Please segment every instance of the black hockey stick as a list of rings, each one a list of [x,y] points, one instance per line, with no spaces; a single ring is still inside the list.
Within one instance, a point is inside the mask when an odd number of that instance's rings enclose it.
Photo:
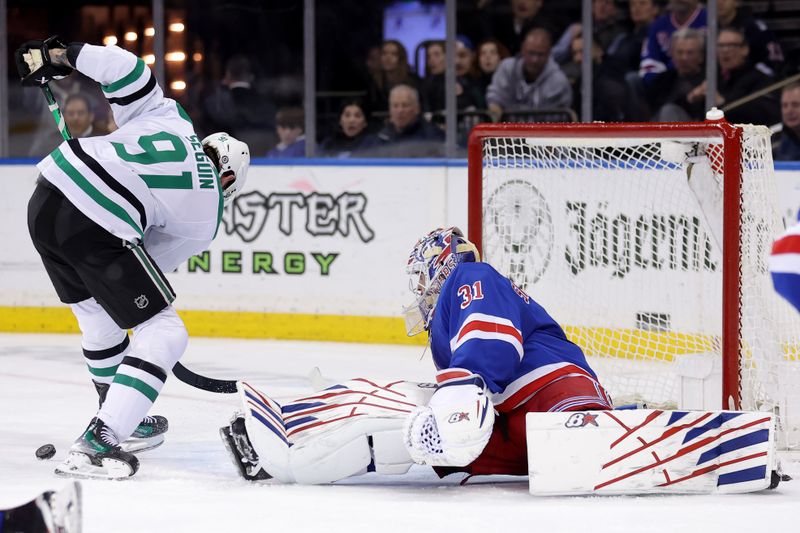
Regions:
[[[228,394],[237,393],[236,380],[225,380],[206,377],[195,373],[188,369],[178,361],[173,368],[173,373],[176,378],[185,383],[193,387],[210,392]]]
[[[220,380],[203,376],[195,373],[188,369],[178,361],[173,368],[173,374],[181,381],[193,387],[210,392],[229,394],[237,392],[235,380]],[[53,117],[60,132],[65,141],[71,140],[72,138],[63,116],[58,103],[54,97],[48,83],[44,83],[41,88]]]

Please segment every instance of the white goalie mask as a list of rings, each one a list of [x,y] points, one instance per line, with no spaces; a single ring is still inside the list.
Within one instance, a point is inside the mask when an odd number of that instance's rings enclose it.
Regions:
[[[221,180],[224,184],[224,178],[232,174],[235,178],[223,187],[223,199],[226,207],[231,203],[238,192],[244,187],[250,162],[250,155],[248,145],[224,132],[218,132],[205,137],[202,141],[204,150],[218,169]]]
[[[475,245],[464,237],[463,233],[455,227],[445,229],[438,228],[419,240],[414,247],[409,257],[406,270],[410,278],[410,288],[416,299],[413,304],[403,309],[407,332],[411,336],[429,330],[434,311],[442,286],[459,263],[480,261],[480,255]]]

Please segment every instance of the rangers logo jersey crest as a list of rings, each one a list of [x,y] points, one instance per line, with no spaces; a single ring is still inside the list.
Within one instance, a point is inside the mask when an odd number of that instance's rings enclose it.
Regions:
[[[438,370],[437,381],[441,384],[447,381],[465,377],[465,370],[481,376],[491,394],[494,405],[501,412],[507,412],[522,404],[547,384],[566,376],[581,375],[596,381],[596,376],[589,366],[581,349],[569,340],[562,329],[541,306],[487,263],[461,263],[448,278],[442,288],[430,327],[431,345],[434,362]]]
[[[77,70],[98,82],[111,107],[118,130],[104,136],[69,140],[63,143],[37,165],[42,175],[57,188],[85,215],[117,237],[130,242],[140,241],[164,272],[171,271],[190,257],[207,249],[215,235],[222,215],[223,201],[217,170],[205,154],[189,117],[177,102],[165,97],[153,74],[140,58],[115,46],[104,47],[84,44],[73,63]]]

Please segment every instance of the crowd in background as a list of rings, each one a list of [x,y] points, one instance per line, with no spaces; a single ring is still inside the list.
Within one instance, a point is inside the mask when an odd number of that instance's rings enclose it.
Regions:
[[[581,115],[581,77],[584,39],[591,38],[592,84],[592,119],[604,121],[696,121],[704,119],[706,93],[705,48],[708,37],[716,40],[718,69],[715,105],[724,109],[729,122],[762,124],[781,130],[774,138],[776,160],[800,160],[800,82],[760,95],[756,93],[797,71],[797,67],[784,59],[781,46],[765,23],[753,17],[737,0],[718,0],[718,35],[708,36],[706,10],[699,0],[671,0],[664,6],[656,0],[628,0],[624,5],[611,0],[592,0],[593,30],[590,37],[583,34],[579,12],[566,10],[555,0],[497,0],[469,21],[460,20],[454,49],[459,145],[464,145],[470,126],[481,121],[524,121],[573,120]],[[387,40],[364,51],[363,87],[340,100],[338,114],[319,115],[324,122],[318,124],[318,155],[332,157],[435,157],[444,155],[445,41],[424,42],[424,72],[416,70],[416,61],[399,41]],[[305,157],[304,113],[300,93],[281,98],[261,92],[251,57],[237,54],[225,59],[222,79],[215,83],[200,84],[190,94],[186,105],[200,132],[224,130],[249,143],[254,156],[285,158]],[[95,112],[104,99],[76,91],[74,87],[57,87],[67,123],[75,137],[111,132],[114,126],[108,112]],[[42,155],[58,143],[58,134],[51,128],[31,144],[31,155]]]

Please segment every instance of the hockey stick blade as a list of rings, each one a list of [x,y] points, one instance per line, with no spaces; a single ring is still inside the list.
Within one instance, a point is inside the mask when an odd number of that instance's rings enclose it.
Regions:
[[[236,384],[236,380],[221,380],[203,376],[195,373],[188,369],[178,361],[173,368],[173,373],[175,377],[186,384],[199,389],[214,393],[231,394],[237,392]]]

